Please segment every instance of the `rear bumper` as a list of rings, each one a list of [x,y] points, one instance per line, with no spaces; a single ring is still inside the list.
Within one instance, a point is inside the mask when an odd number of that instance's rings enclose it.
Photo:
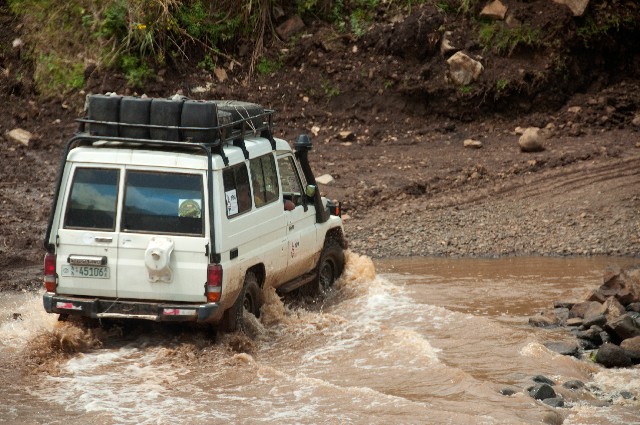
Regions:
[[[191,322],[214,323],[220,320],[223,315],[219,305],[215,303],[194,304],[190,303],[143,302],[133,301],[128,301],[59,295],[46,292],[43,297],[44,308],[49,313],[67,314],[98,319],[104,318],[117,319],[137,319],[150,320],[158,322]]]

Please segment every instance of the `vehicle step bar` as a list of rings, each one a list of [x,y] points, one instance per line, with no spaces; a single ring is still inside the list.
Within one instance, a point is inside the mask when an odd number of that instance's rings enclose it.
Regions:
[[[317,276],[317,272],[310,272],[286,283],[277,288],[277,292],[281,294],[287,293],[292,291],[314,280]]]

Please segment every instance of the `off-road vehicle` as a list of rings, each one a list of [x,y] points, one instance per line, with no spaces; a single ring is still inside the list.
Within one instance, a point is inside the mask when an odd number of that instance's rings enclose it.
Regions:
[[[66,143],[45,238],[44,282],[46,290],[43,298],[45,311],[67,317],[138,319],[208,323],[229,332],[242,326],[243,309],[259,317],[263,287],[270,285],[282,293],[299,289],[316,295],[331,285],[343,270],[345,242],[339,205],[320,196],[307,156],[312,142],[303,134],[294,143],[295,151],[284,140],[273,137],[273,111],[253,103],[234,101],[198,101],[177,97],[171,99],[128,97],[110,94],[87,96],[87,115],[79,120],[79,131]]]

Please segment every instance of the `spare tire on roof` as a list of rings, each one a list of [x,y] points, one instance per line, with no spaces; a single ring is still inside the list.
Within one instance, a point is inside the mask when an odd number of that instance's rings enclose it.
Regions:
[[[187,100],[183,103],[181,117],[181,127],[189,127],[202,128],[202,130],[188,129],[182,129],[182,136],[183,140],[197,142],[195,143],[211,142],[219,138],[220,132],[215,127],[227,125],[231,122],[231,114],[223,111],[219,111],[215,103],[206,101]]]
[[[120,104],[120,137],[124,137],[138,139],[148,139],[150,136],[149,128],[151,99],[147,98],[123,97]],[[141,124],[146,126],[144,127],[129,126],[125,124]]]
[[[181,116],[184,99],[163,99],[157,98],[152,100],[150,111],[150,125],[178,127],[181,125]],[[180,141],[180,132],[178,128],[173,129],[169,128],[152,128],[150,130],[150,135],[151,139],[159,140]]]
[[[233,100],[216,100],[215,102],[219,110],[230,112],[232,121],[236,123],[233,127],[236,130],[242,130],[244,119],[244,132],[257,132],[263,128],[266,117],[264,114],[264,107],[258,104],[248,102]]]
[[[110,95],[90,95],[88,101],[88,119],[95,121],[108,122],[112,124],[96,123],[89,123],[89,134],[97,136],[118,137],[118,125],[120,105],[122,96]]]

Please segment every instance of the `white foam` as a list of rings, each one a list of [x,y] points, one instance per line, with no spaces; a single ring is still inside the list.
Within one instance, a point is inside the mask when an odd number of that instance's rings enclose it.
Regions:
[[[3,348],[10,348],[14,350],[22,348],[39,332],[46,329],[51,329],[57,322],[58,315],[45,313],[42,303],[42,294],[28,293],[21,293],[19,294],[3,294],[0,306],[0,317],[6,320],[0,323],[0,334],[2,337],[0,340],[0,353]],[[16,316],[15,320],[13,317],[14,313]]]

